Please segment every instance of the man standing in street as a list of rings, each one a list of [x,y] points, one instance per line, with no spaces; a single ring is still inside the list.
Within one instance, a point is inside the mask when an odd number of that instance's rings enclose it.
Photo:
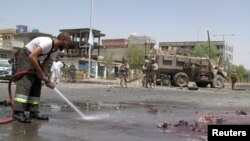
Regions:
[[[236,83],[238,80],[236,70],[233,70],[233,73],[231,75],[231,79],[232,87],[231,85],[233,91],[236,87]]]
[[[152,77],[153,83],[153,85],[156,86],[156,77],[158,69],[159,68],[157,62],[156,64],[156,59],[154,58],[151,59],[151,63],[153,70],[152,71],[152,75],[153,79]]]
[[[69,42],[71,41],[69,33],[64,32],[59,34],[57,38],[45,37],[39,37],[35,38],[29,42],[19,54],[18,61],[17,72],[24,71],[32,71],[36,74],[31,74],[25,75],[16,81],[16,90],[14,100],[15,102],[13,106],[14,111],[13,116],[14,119],[22,123],[30,123],[32,118],[42,120],[48,120],[48,117],[40,114],[39,111],[39,104],[41,92],[41,81],[44,80],[47,87],[54,89],[54,84],[48,81],[47,77],[48,77],[49,64],[53,61],[60,51],[68,47]]]
[[[120,81],[120,85],[123,89],[124,85],[123,87],[123,82],[124,80],[125,88],[127,88],[127,79],[129,71],[129,66],[126,60],[124,59],[126,58],[123,58],[122,63],[119,67],[119,71]]]
[[[61,76],[61,69],[64,65],[63,64],[60,60],[59,57],[56,57],[56,58],[51,67],[51,71],[52,73],[51,78],[51,82],[58,84],[59,84]]]
[[[145,87],[146,87],[146,86],[148,79],[148,66],[150,65],[148,59],[145,59],[145,62],[143,66],[142,67],[143,74],[145,74],[143,77],[142,82],[142,86]]]

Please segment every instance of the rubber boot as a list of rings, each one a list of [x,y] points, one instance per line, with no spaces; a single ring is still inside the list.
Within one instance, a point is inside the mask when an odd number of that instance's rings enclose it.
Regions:
[[[45,115],[43,115],[38,112],[31,112],[31,113],[30,117],[35,119],[42,120],[49,120],[49,117]]]
[[[30,112],[29,111],[25,111],[23,112],[14,112],[13,117],[14,119],[21,123],[31,123],[30,116]]]

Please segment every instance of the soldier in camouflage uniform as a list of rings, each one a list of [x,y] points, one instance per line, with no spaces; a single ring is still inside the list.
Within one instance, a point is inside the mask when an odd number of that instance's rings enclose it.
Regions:
[[[151,58],[151,61],[149,65],[148,63],[146,74],[146,89],[148,86],[148,84],[149,82],[151,89],[153,84],[154,87],[156,84],[156,76],[158,68],[158,66],[155,60],[155,58]]]
[[[127,79],[129,71],[129,66],[126,60],[123,58],[122,63],[119,67],[119,72],[120,82],[120,86],[123,87],[124,87],[123,85],[123,81],[125,85],[125,88],[127,88]]]
[[[147,70],[149,63],[148,59],[145,59],[145,62],[143,66],[142,67],[142,71],[144,75],[142,81],[142,86],[145,87],[146,87],[147,75]]]
[[[150,62],[147,66],[146,73],[146,83],[145,88],[148,88],[148,82],[150,86],[150,88],[152,88],[153,80],[153,67],[151,63]]]
[[[234,69],[233,72],[231,75],[231,79],[232,87],[231,85],[232,89],[233,91],[236,87],[236,84],[237,80],[238,80],[236,71]]]
[[[154,58],[151,59],[152,71],[152,75],[153,79],[152,77],[153,83],[153,85],[156,86],[156,77],[158,69],[159,68],[157,62],[156,64],[156,59]]]

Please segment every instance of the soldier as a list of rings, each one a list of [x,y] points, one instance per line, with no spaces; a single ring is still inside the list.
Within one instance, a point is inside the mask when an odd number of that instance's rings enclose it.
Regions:
[[[231,76],[232,90],[234,90],[236,86],[236,82],[238,81],[236,70],[233,70],[233,74],[232,72]]]
[[[123,58],[122,63],[119,67],[119,72],[120,82],[120,86],[123,87],[124,87],[123,84],[123,80],[125,84],[125,88],[127,88],[127,79],[129,71],[129,66],[126,60]]]
[[[147,68],[149,64],[149,63],[148,59],[145,59],[145,63],[142,67],[142,71],[144,75],[145,74],[142,80],[142,84],[144,88],[146,86],[147,76]]]
[[[68,71],[69,77],[69,81],[71,82],[75,82],[76,80],[76,68],[73,62],[72,64],[71,62],[71,66],[70,64]]]
[[[148,83],[149,83],[151,88],[152,88],[153,78],[153,72],[152,74],[153,70],[153,67],[151,63],[150,62],[147,66],[146,73],[146,83],[145,88],[148,88]]]
[[[152,75],[153,79],[152,77],[153,83],[153,85],[156,86],[156,77],[158,69],[159,68],[157,62],[156,64],[156,59],[154,58],[151,59],[151,64],[153,68],[152,73]]]

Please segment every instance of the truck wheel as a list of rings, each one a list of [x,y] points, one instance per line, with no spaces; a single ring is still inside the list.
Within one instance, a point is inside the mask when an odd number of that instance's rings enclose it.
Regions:
[[[186,73],[181,72],[177,73],[174,77],[174,81],[176,85],[180,87],[184,87],[188,85],[189,81],[189,78]]]
[[[215,75],[215,77],[212,83],[212,87],[215,88],[223,88],[224,86],[224,78],[220,75]]]
[[[196,85],[199,87],[207,87],[208,85],[208,83],[198,82],[196,82]]]

